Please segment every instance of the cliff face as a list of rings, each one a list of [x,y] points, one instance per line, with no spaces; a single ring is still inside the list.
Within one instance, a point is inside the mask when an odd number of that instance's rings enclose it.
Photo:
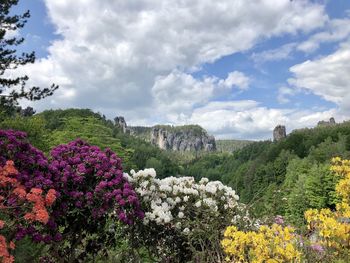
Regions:
[[[131,126],[127,126],[124,118],[120,116],[115,118],[115,125],[120,128],[123,133],[127,133],[131,135],[148,141],[162,149],[167,150],[179,151],[183,152],[188,151],[216,151],[216,145],[215,138],[207,134],[206,130],[201,127],[197,125],[174,126],[166,125],[159,125],[152,127]]]
[[[216,147],[215,138],[212,136],[208,136],[207,132],[199,126],[184,126],[176,127],[166,126],[164,127],[153,127],[151,131],[151,143],[158,146],[160,148],[165,150],[182,151],[215,151]]]

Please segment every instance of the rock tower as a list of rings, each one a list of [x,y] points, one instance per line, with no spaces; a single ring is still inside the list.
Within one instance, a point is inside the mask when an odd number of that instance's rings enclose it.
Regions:
[[[273,139],[274,141],[278,141],[286,137],[286,127],[282,125],[278,125],[278,127],[277,125],[273,131]]]
[[[120,116],[116,117],[114,119],[115,122],[115,125],[120,127],[124,134],[125,133],[127,132],[127,125],[125,120],[124,117]]]

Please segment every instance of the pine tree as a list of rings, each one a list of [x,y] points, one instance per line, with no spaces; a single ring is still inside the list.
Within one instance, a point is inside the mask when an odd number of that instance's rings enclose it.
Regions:
[[[0,110],[6,112],[13,111],[18,104],[18,100],[24,98],[33,101],[38,100],[51,95],[59,87],[53,83],[49,88],[30,87],[29,89],[25,86],[29,76],[10,77],[5,73],[9,70],[11,71],[16,69],[20,66],[35,62],[35,52],[18,54],[16,47],[24,42],[24,38],[16,36],[10,37],[9,32],[15,32],[23,28],[30,16],[29,10],[19,15],[11,14],[11,8],[18,4],[18,0],[0,0]]]

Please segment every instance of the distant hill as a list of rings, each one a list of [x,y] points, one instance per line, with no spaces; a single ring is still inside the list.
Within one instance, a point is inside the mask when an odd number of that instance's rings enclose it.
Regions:
[[[331,158],[337,156],[346,159],[350,159],[350,121],[341,123],[331,123],[327,125],[319,125],[314,128],[307,128],[295,130],[277,141],[264,141],[250,142],[242,148],[234,151],[231,155],[221,151],[198,157],[186,165],[184,171],[186,176],[193,176],[198,180],[205,177],[215,180],[219,180],[230,186],[238,192],[241,201],[248,204],[254,204],[254,213],[260,216],[278,215],[289,216],[293,223],[302,224],[297,218],[303,218],[303,211],[309,207],[316,208],[331,207],[335,204],[333,194],[327,195],[329,189],[334,189],[334,176],[327,177]],[[218,140],[217,145],[218,150],[230,144],[226,140],[222,141]]]
[[[247,145],[248,145],[254,142],[255,141],[243,140],[216,140],[216,148],[218,152],[228,152],[230,153],[238,150],[241,149]]]
[[[60,144],[67,143],[78,138],[85,140],[92,145],[96,145],[102,149],[109,148],[113,150],[122,160],[124,171],[137,170],[148,168],[155,168],[157,172],[157,176],[161,178],[168,176],[177,176],[180,172],[180,166],[175,158],[171,155],[173,152],[163,151],[156,146],[145,140],[120,131],[113,121],[106,119],[103,115],[94,112],[89,109],[68,109],[62,110],[49,110],[30,116],[12,116],[0,122],[0,129],[11,129],[25,131],[28,135],[29,141],[36,147],[43,151],[47,154],[50,150]]]

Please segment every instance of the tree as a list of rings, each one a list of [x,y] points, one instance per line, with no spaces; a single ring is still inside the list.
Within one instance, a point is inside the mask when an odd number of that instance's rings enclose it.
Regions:
[[[18,0],[1,0],[0,5],[0,108],[6,112],[14,110],[15,106],[18,105],[18,100],[24,98],[33,101],[38,100],[51,95],[59,87],[53,83],[49,88],[32,87],[26,90],[26,83],[28,79],[27,75],[16,77],[12,77],[5,73],[9,70],[11,71],[16,69],[20,66],[35,62],[35,52],[18,54],[16,47],[25,41],[23,37],[11,36],[11,32],[15,32],[23,28],[30,16],[29,10],[19,15],[14,15],[10,13],[11,7],[18,5]]]

